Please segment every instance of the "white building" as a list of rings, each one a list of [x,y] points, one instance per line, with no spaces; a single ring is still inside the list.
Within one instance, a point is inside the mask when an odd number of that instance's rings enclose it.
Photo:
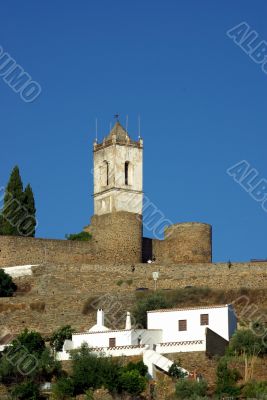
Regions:
[[[167,372],[172,362],[161,354],[168,353],[202,351],[206,351],[206,339],[207,327],[216,334],[218,338],[228,342],[237,327],[237,321],[235,313],[231,305],[216,305],[208,307],[193,307],[174,309],[166,309],[147,312],[147,329],[134,329],[131,325],[131,315],[127,312],[125,329],[121,330],[111,330],[104,325],[104,310],[97,310],[97,323],[92,328],[85,332],[81,333],[74,333],[71,340],[66,340],[64,344],[62,352],[57,353],[57,359],[62,360],[67,360],[71,357],[69,351],[80,348],[85,342],[94,352],[108,356],[124,356],[143,355],[143,359],[149,369],[150,374],[153,376],[154,364]]]

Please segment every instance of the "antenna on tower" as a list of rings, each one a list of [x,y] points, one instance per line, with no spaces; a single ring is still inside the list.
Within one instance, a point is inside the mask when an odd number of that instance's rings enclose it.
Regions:
[[[138,138],[140,141],[141,137],[141,122],[140,113],[138,116]]]
[[[96,133],[95,131],[96,135],[95,140],[97,144],[98,140],[98,121],[96,117],[95,122],[95,129]]]
[[[126,115],[126,131],[128,134],[128,115]]]

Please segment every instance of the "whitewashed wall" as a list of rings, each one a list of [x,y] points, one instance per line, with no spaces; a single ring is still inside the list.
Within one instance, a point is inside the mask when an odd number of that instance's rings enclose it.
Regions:
[[[208,327],[228,341],[229,339],[229,322],[228,320],[229,316],[228,305],[220,307],[198,309],[176,310],[153,312],[147,312],[148,324],[148,329],[162,329],[163,333],[162,342],[175,342],[197,340],[205,340],[205,329]],[[209,325],[200,325],[200,314],[209,314]],[[187,331],[178,331],[178,320],[187,320]],[[234,319],[232,316],[231,325],[231,331],[233,330],[234,324]]]
[[[73,344],[73,348],[80,348],[83,343],[87,343],[89,347],[109,347],[109,338],[116,338],[116,346],[125,346],[132,345],[132,330],[122,330],[120,331],[94,332],[92,333],[73,334],[72,337]]]
[[[157,353],[164,354],[172,353],[185,352],[205,351],[206,349],[206,341],[205,340],[201,340],[197,341],[175,342],[168,343],[168,347],[165,343],[157,344],[155,350]]]
[[[140,346],[124,346],[113,348],[100,348],[99,351],[93,350],[93,353],[99,355],[103,355],[106,357],[112,356],[113,357],[119,357],[123,356],[127,357],[132,356],[138,356],[143,354],[144,350],[148,349],[150,347],[149,346],[142,345]],[[61,352],[57,352],[56,357],[57,361],[64,361],[69,360],[71,359],[70,354],[71,353],[67,351],[63,351]]]

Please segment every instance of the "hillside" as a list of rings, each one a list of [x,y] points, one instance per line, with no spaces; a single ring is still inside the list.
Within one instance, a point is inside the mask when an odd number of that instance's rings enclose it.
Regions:
[[[99,307],[103,307],[107,314],[107,325],[116,329],[124,325],[124,318],[120,317],[134,305],[137,296],[143,296],[146,292],[135,291],[139,288],[153,289],[152,271],[160,271],[160,276],[157,287],[173,299],[173,306],[180,306],[234,302],[240,319],[246,320],[248,316],[248,308],[244,308],[246,302],[250,302],[260,315],[264,315],[267,308],[266,288],[267,264],[233,264],[230,270],[226,264],[169,265],[165,266],[153,264],[137,264],[133,273],[130,265],[109,266],[93,265],[81,265],[80,267],[68,265],[41,265],[33,268],[33,275],[15,279],[19,289],[14,298],[0,298],[0,322],[3,330],[16,334],[26,327],[37,330],[46,336],[61,325],[70,324],[78,331],[86,330],[95,323],[95,310]],[[191,288],[191,292],[186,289],[177,294],[174,289],[188,287],[211,287],[209,292],[195,290]]]

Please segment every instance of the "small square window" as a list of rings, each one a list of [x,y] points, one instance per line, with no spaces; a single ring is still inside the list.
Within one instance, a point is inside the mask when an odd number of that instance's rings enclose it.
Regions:
[[[116,347],[116,338],[109,338],[109,347]]]
[[[200,325],[209,325],[209,314],[201,314],[200,317]]]
[[[179,320],[178,323],[178,327],[179,331],[187,331],[187,320]]]

